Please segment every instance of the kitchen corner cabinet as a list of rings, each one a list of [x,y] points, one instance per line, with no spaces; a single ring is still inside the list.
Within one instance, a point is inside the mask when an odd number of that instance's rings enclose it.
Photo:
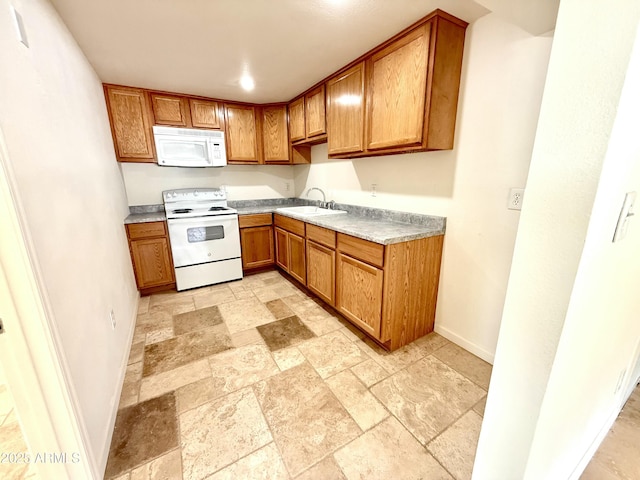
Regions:
[[[256,108],[252,106],[229,104],[224,104],[225,111],[226,131],[227,157],[228,163],[238,163],[243,164],[250,163],[259,164],[259,157],[257,131]]]
[[[274,213],[276,257],[276,264],[295,279],[301,283],[306,285],[306,264],[305,241],[305,224],[304,222]]]
[[[290,163],[286,105],[274,105],[261,107],[261,125],[263,145],[263,155],[264,163],[286,164]]]
[[[127,224],[126,228],[129,245],[137,286],[142,294],[171,289],[175,287],[175,280],[173,264],[169,244],[166,222],[154,222],[131,224]]]
[[[151,113],[148,98],[148,93],[141,89],[109,85],[104,85],[107,107],[117,158],[121,162],[144,162],[155,163],[152,132]]]
[[[274,241],[271,212],[266,214],[239,215],[239,221],[243,271],[246,271],[273,266],[275,261],[274,248]]]

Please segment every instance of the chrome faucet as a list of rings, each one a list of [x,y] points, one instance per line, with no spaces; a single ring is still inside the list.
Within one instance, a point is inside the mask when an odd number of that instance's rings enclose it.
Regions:
[[[323,196],[323,200],[321,201],[320,208],[326,208],[326,196],[323,190],[317,187],[312,187],[307,191],[306,196],[308,197],[311,191],[316,190],[320,192]]]

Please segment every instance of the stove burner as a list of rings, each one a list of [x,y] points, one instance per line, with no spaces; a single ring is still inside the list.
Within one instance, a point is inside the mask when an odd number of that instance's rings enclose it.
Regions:
[[[225,207],[218,206],[214,206],[209,209],[209,211],[223,211],[228,209]]]
[[[191,212],[193,210],[189,208],[184,208],[186,209],[177,209],[172,211],[172,213],[177,214],[186,214]]]

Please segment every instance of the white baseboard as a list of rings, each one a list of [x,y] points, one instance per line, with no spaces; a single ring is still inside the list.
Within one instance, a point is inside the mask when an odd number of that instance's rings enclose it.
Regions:
[[[108,429],[100,458],[96,460],[103,473],[105,471],[109,453],[114,428],[117,416],[119,403],[121,395],[129,357],[134,333],[135,329],[140,298],[139,291],[137,294],[132,315],[133,315],[131,326],[128,336],[128,347],[125,351],[125,354],[121,362],[120,372],[118,384],[117,393],[112,401],[111,408],[111,414],[108,425]]]
[[[435,325],[435,332],[470,352],[489,363],[493,365],[494,361],[495,353],[492,353],[467,340],[455,333],[445,327]]]
[[[606,437],[617,418],[621,409],[614,409],[605,423],[594,439],[573,471],[568,480],[578,480],[581,476],[603,441]]]

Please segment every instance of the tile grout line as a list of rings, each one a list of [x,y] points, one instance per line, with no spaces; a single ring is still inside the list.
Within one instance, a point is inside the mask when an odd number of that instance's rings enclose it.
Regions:
[[[261,413],[263,419],[269,431],[271,437],[271,441],[274,445],[281,461],[284,466],[287,473],[290,478],[294,478],[293,477],[284,459],[280,447],[276,441],[276,437],[274,436],[272,428],[267,419],[262,405],[258,398],[258,396],[255,389],[255,385],[260,382],[256,382],[249,386],[255,398]],[[267,381],[264,379],[260,381]]]

